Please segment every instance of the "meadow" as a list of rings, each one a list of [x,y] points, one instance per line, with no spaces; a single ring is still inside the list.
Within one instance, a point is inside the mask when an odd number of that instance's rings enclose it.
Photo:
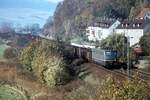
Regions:
[[[11,87],[7,85],[1,85],[0,88],[0,100],[10,100],[11,97],[11,100],[27,100],[27,99],[23,92],[17,89],[18,88]]]

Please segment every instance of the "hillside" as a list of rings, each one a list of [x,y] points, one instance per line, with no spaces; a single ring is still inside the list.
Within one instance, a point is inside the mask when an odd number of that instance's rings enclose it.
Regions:
[[[150,3],[150,0],[64,0],[63,2],[59,3],[54,14],[54,19],[52,20],[47,20],[47,22],[44,26],[44,33],[45,35],[49,34],[50,36],[54,36],[58,38],[62,38],[62,37],[66,36],[67,39],[82,32],[84,29],[85,31],[86,26],[94,22],[95,19],[99,17],[118,18],[125,19],[129,18],[131,19],[136,17],[143,8],[149,7]]]

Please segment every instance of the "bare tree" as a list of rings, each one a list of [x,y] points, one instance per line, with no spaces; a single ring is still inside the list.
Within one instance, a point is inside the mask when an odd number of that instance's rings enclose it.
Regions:
[[[12,23],[4,22],[5,23],[1,23],[0,25],[1,29],[0,27],[0,33],[7,33],[14,32],[14,28]]]

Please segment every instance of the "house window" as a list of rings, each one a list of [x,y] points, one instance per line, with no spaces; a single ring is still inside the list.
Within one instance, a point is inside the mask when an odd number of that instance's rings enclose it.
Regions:
[[[87,34],[88,33],[91,31],[87,30]]]
[[[109,24],[107,24],[107,27],[109,27]]]
[[[95,38],[95,31],[92,31],[92,34]]]
[[[126,27],[130,26],[128,25],[130,24],[126,24]]]
[[[94,26],[99,27],[99,23],[94,23]]]
[[[98,30],[98,37],[101,38],[102,36],[102,34],[101,30]]]
[[[86,30],[86,32],[88,35],[90,31],[88,30]]]
[[[124,27],[126,27],[126,24],[123,24]]]

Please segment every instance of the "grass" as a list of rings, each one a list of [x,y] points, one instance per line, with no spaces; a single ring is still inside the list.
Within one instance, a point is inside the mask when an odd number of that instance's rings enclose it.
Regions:
[[[24,96],[24,94],[19,90],[13,87],[11,87],[7,85],[1,85],[0,88],[0,100],[27,100],[26,96]]]

